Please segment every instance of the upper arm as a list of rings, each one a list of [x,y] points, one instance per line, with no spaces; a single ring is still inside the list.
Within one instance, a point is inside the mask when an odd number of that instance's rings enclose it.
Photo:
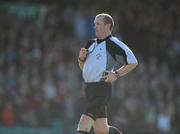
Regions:
[[[129,49],[127,45],[126,45],[122,42],[117,39],[111,39],[113,40],[109,40],[108,46],[107,46],[110,53],[115,60],[118,61],[119,58],[117,57],[122,57],[121,59],[123,58],[125,64],[136,64],[138,63],[136,58],[132,51]]]

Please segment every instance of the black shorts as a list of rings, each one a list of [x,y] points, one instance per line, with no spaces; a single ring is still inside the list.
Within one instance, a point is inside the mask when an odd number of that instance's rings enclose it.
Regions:
[[[95,120],[98,118],[107,118],[107,105],[111,97],[112,93],[112,85],[110,83],[102,82],[98,82],[94,83],[87,83],[86,90],[85,88],[85,93],[87,101],[87,106],[86,110],[84,114],[85,114],[89,116]]]

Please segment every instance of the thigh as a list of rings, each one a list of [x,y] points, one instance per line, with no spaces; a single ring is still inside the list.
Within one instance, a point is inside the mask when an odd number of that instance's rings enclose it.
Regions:
[[[85,91],[86,91],[87,103],[88,103],[85,114],[91,117],[95,120],[97,119],[95,118],[102,118],[106,117],[106,110],[107,104],[109,101],[111,97],[112,92],[111,85],[104,83],[106,84],[102,83],[104,84],[93,85],[89,85],[91,86],[87,87]]]
[[[97,97],[89,103],[86,109],[85,114],[89,116],[95,120],[97,119],[95,118],[104,118],[104,117],[106,118],[107,116],[106,111],[107,113],[106,108],[108,106],[106,106],[109,99],[109,97],[107,98],[101,97]]]

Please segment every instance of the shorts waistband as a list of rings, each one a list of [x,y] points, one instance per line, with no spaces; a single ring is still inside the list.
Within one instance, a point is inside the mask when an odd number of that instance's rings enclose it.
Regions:
[[[104,85],[111,85],[111,83],[103,82],[105,81],[102,81],[98,82],[90,82],[86,83],[87,86],[91,86]]]

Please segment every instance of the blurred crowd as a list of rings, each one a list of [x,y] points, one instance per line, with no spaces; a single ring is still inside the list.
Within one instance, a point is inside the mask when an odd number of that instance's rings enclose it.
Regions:
[[[135,53],[139,62],[139,66],[130,74],[119,79],[113,86],[113,97],[109,106],[109,122],[114,125],[130,134],[176,134],[180,133],[179,125],[180,121],[180,71],[179,67],[180,63],[180,14],[180,4],[176,1],[157,0],[156,2],[149,0],[139,3],[135,0],[120,1],[116,0],[106,0],[102,6],[100,1],[91,0],[97,5],[95,6],[90,3],[80,2],[81,4],[74,3],[69,6],[69,1],[47,5],[48,11],[42,27],[39,27],[34,23],[30,21],[23,21],[19,20],[14,16],[10,16],[0,13],[0,112],[0,124],[9,127],[21,126],[26,127],[51,127],[51,123],[57,119],[63,123],[65,134],[75,134],[79,118],[85,107],[86,102],[84,98],[83,90],[85,86],[78,66],[77,59],[80,47],[82,47],[88,39],[94,37],[93,22],[94,16],[101,12],[108,12],[114,17],[115,23],[114,34],[127,44]]]

